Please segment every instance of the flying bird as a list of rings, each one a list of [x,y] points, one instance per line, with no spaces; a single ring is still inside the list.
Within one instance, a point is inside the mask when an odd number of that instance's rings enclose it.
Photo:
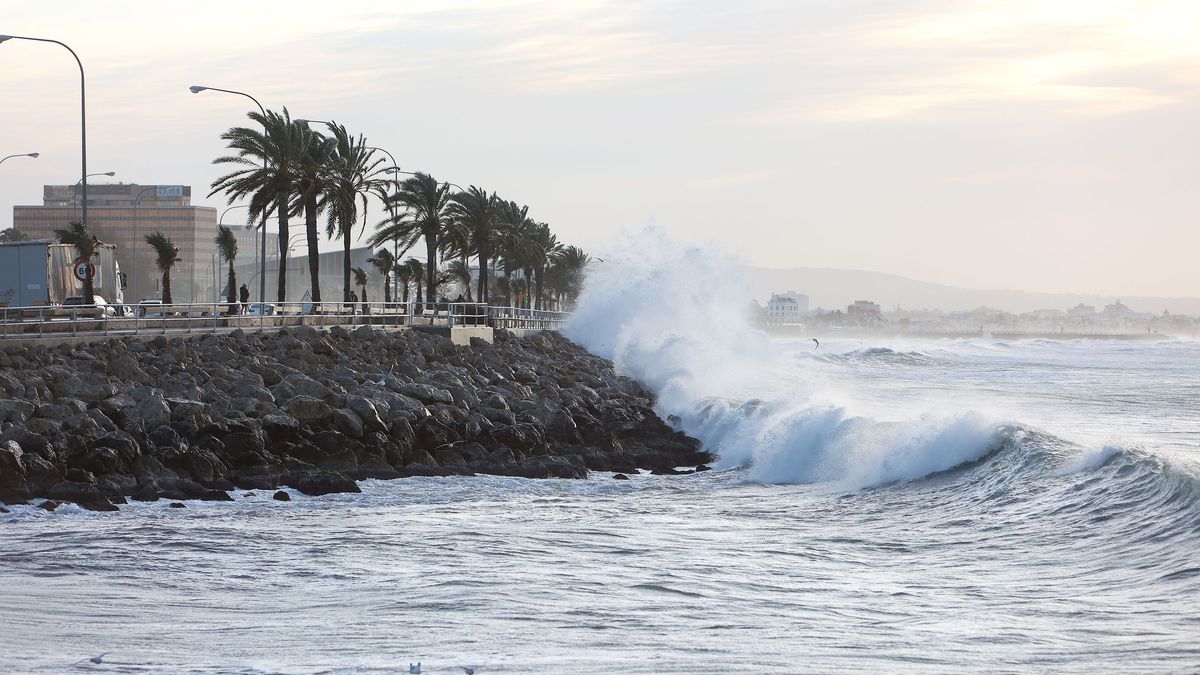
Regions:
[[[475,675],[475,668],[473,667],[460,666],[466,675]]]
[[[422,671],[421,670],[421,662],[417,662],[414,666],[410,661],[408,672],[412,675],[420,675]]]
[[[819,348],[820,346],[820,342],[815,338],[809,338],[811,339],[809,340],[814,342],[816,346],[815,348]]]
[[[76,662],[76,664],[82,663],[86,661],[89,661],[94,664],[101,664],[103,657],[112,652],[105,652],[98,655],[86,658]]]

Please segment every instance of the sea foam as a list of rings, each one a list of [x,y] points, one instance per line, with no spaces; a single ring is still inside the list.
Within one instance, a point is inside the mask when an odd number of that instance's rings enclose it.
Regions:
[[[656,227],[626,234],[603,262],[592,263],[575,314],[565,329],[568,336],[590,350],[613,360],[619,372],[641,381],[656,393],[661,414],[678,416],[681,427],[720,455],[719,468],[747,467],[750,479],[767,483],[832,482],[849,489],[915,479],[980,458],[999,443],[998,424],[977,411],[924,408],[921,401],[911,401],[905,420],[884,420],[850,394],[859,384],[840,380],[828,371],[806,370],[749,322],[750,297],[744,268],[718,247],[686,245]]]

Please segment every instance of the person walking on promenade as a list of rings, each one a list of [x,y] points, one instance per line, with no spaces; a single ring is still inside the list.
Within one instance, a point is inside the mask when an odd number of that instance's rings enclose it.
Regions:
[[[350,307],[350,311],[351,315],[355,315],[357,312],[357,303],[360,301],[355,291],[351,290],[349,294]]]
[[[240,310],[239,313],[244,314],[248,313],[248,304],[250,293],[247,286],[244,282],[239,289]]]

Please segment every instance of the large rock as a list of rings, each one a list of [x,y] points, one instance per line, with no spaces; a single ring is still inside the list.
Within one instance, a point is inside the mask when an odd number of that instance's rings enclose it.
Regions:
[[[317,496],[334,493],[358,493],[362,491],[355,481],[343,474],[335,471],[321,471],[317,472],[294,475],[288,479],[287,486],[311,496]]]
[[[411,383],[407,384],[403,384],[397,387],[397,392],[417,400],[427,405],[436,403],[447,404],[453,404],[453,397],[450,392],[444,389],[425,384],[420,384]]]
[[[322,400],[311,396],[301,394],[294,396],[284,404],[283,409],[286,413],[300,422],[308,424],[325,422],[332,418],[333,411],[329,404]]]

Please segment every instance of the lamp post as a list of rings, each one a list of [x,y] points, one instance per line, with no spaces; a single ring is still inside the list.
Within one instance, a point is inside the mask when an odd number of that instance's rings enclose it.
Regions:
[[[1,164],[8,159],[16,157],[23,157],[38,158],[41,153],[35,152],[29,153],[23,153],[6,156],[0,159],[0,164]]]
[[[57,40],[33,37],[8,35],[0,35],[0,44],[12,39],[56,44],[66,49],[75,59],[79,68],[80,74],[81,131],[81,180],[83,189],[82,224],[86,226],[87,222],[87,156],[85,75],[82,63],[75,51],[66,44]],[[37,156],[34,152],[30,156]]]
[[[81,223],[86,225],[87,191],[87,186],[86,179],[95,176],[115,176],[115,171],[106,171],[108,172],[103,172],[87,174],[76,183],[76,186],[83,185],[83,193],[81,209]]]
[[[264,208],[261,225],[262,230],[261,237],[261,245],[262,253],[260,261],[260,307],[265,305],[266,252],[266,222],[267,216]],[[265,119],[267,115],[265,109],[257,99],[249,94],[238,91],[198,85],[193,85],[188,88],[194,94],[209,90],[242,96],[253,101],[259,109]],[[267,161],[264,157],[264,169],[267,168]],[[268,133],[264,124],[264,136]],[[286,203],[279,208],[287,208]]]

